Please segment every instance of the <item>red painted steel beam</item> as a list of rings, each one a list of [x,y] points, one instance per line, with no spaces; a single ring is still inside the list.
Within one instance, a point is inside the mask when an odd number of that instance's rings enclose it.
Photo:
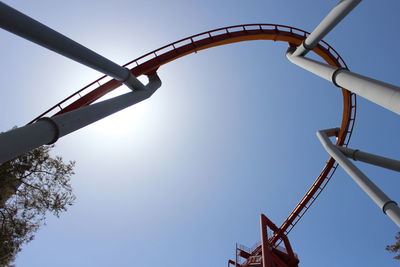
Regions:
[[[268,240],[267,225],[267,220],[268,220],[264,214],[260,214],[260,225],[261,241],[262,261],[263,267],[274,267],[273,264],[272,260],[273,260],[271,251],[271,247]]]

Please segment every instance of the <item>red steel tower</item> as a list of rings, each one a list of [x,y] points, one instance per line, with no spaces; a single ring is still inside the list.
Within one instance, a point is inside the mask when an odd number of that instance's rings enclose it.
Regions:
[[[260,228],[261,242],[256,244],[251,248],[241,245],[236,244],[235,261],[231,260],[228,260],[228,267],[232,265],[236,267],[289,267],[298,267],[299,260],[297,256],[293,251],[287,235],[262,213],[260,216]]]

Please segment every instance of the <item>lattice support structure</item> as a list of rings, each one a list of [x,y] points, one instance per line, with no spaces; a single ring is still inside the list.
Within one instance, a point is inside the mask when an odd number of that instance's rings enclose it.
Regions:
[[[260,245],[249,249],[242,245],[236,246],[236,257],[235,261],[231,260],[228,260],[228,267],[232,265],[236,267],[298,267],[299,260],[296,254],[294,253],[288,238],[278,227],[263,214],[260,214],[260,229],[261,241]],[[279,240],[281,240],[284,246],[276,246],[268,236],[269,229]]]

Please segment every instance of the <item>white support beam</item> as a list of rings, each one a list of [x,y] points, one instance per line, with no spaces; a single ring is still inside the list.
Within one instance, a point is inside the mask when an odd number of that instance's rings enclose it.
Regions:
[[[326,150],[339,164],[350,176],[364,191],[378,206],[396,225],[400,227],[400,209],[395,201],[392,200],[378,187],[345,156],[329,139],[330,136],[336,136],[340,128],[333,128],[335,129],[330,129],[318,131],[317,135],[320,141]]]
[[[125,84],[132,90],[143,90],[144,86],[136,77],[132,75],[128,69],[121,66],[102,56],[45,25],[16,10],[0,1],[0,27],[8,31],[28,40],[71,59],[112,77],[120,82]]]
[[[341,20],[359,4],[362,0],[341,0],[320,23],[312,32],[302,43],[296,50],[293,55],[296,56],[304,56],[318,44]]]
[[[384,157],[377,155],[364,152],[357,149],[353,149],[345,147],[340,146],[336,146],[345,156],[352,159],[356,161],[360,161],[371,164],[377,166],[400,172],[400,161]]]
[[[380,81],[352,72],[346,69],[334,67],[324,63],[319,62],[315,60],[299,56],[293,56],[293,48],[289,48],[286,54],[287,58],[293,63],[325,79],[339,87],[345,88],[350,91],[395,113],[400,115],[400,87]]]
[[[54,117],[41,119],[34,123],[0,134],[0,164],[8,160],[10,160],[22,154],[30,151],[42,145],[54,143],[59,138],[86,126],[92,123],[130,106],[149,98],[161,85],[161,81],[156,73],[149,76],[149,81],[144,90],[135,90],[129,93],[122,95],[94,104],[77,109]]]

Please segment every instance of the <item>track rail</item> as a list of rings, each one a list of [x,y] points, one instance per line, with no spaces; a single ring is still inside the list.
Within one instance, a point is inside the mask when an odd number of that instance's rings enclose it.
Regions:
[[[245,41],[258,40],[266,40],[281,41],[298,46],[310,33],[293,27],[274,24],[246,24],[220,28],[194,35],[169,44],[158,49],[150,52],[124,65],[126,67],[130,69],[131,73],[137,77],[141,75],[150,73],[155,71],[161,66],[167,63],[189,54],[213,47],[228,44]],[[34,122],[41,118],[55,116],[90,104],[122,85],[121,83],[107,76],[103,76],[79,90],[55,105],[34,119],[30,123]],[[280,231],[288,234],[304,215],[329,182],[338,166],[333,158],[329,158],[321,172],[307,192],[280,227]],[[356,95],[343,88],[342,89],[343,101],[342,122],[336,145],[347,146],[350,140],[352,133],[356,116]],[[312,50],[329,64],[333,66],[347,68],[346,64],[340,55],[325,41],[322,41]],[[278,245],[281,241],[275,236],[270,239],[270,243]],[[260,250],[258,246],[253,252],[253,254],[259,254]]]

